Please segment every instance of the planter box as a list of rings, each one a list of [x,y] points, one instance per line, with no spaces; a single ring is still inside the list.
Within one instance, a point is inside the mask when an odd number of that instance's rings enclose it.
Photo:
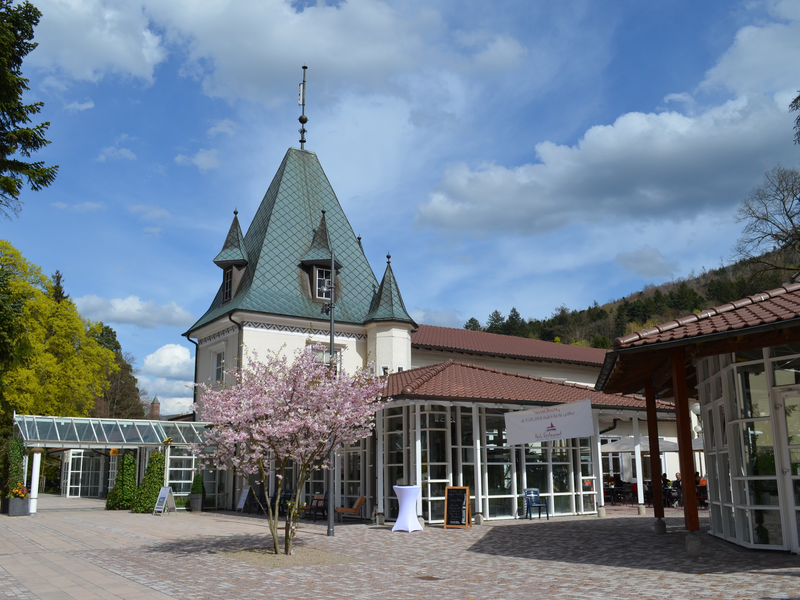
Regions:
[[[8,514],[9,506],[8,498],[4,497],[0,499],[0,514]]]
[[[190,494],[190,504],[192,512],[201,512],[203,505],[203,494]]]
[[[29,516],[29,498],[9,498],[9,516]]]

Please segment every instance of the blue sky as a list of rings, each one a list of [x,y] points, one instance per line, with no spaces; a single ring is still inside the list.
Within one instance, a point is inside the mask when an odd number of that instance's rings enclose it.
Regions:
[[[308,149],[316,152],[379,277],[388,251],[408,309],[419,322],[458,327],[472,315],[484,323],[491,310],[517,308],[524,317],[547,318],[561,303],[576,310],[726,262],[742,227],[733,220],[737,205],[776,163],[797,167],[800,149],[792,144],[793,117],[786,109],[800,87],[800,1],[540,1],[500,2],[355,0],[317,3],[274,0],[35,0],[44,17],[36,31],[37,48],[23,65],[31,86],[27,101],[44,100],[52,145],[36,157],[61,167],[51,189],[24,193],[21,216],[0,223],[0,233],[47,273],[60,270],[83,315],[115,327],[124,350],[136,355],[144,388],[161,398],[164,413],[188,410],[194,348],[179,336],[207,308],[220,283],[220,270],[211,262],[222,246],[235,207],[245,230],[288,146],[297,146],[297,87],[308,64]]]

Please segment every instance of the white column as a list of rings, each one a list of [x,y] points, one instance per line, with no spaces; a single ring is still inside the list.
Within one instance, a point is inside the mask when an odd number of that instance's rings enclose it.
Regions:
[[[422,406],[419,404],[414,404],[415,432],[415,480],[414,484],[421,486],[420,493],[417,497],[417,516],[422,515],[422,495],[424,491],[422,488],[423,484],[422,479],[422,454],[421,431],[421,410]]]
[[[163,486],[165,487],[169,486],[169,474],[170,468],[171,446],[166,444],[164,455],[165,462],[164,477]]]
[[[594,444],[592,445],[595,480],[595,489],[597,497],[597,507],[604,506],[602,456],[600,450],[601,446],[599,432],[599,411],[593,409],[592,414],[593,418],[594,440]]]
[[[23,485],[29,488],[28,479],[28,468],[29,458],[27,453],[23,457],[22,469],[23,475],[23,482],[22,480]]]
[[[31,481],[29,511],[30,514],[36,514],[38,501],[39,489],[39,482],[41,463],[41,455],[42,449],[36,447],[33,451],[33,461]]]
[[[475,513],[482,513],[482,483],[481,450],[480,427],[480,414],[478,405],[474,404],[472,408],[473,432],[473,444],[474,476],[475,488],[474,492],[475,496]]]
[[[639,430],[639,423],[638,416],[636,415],[632,418],[634,437],[635,460],[637,475],[637,497],[639,506],[644,504],[644,480],[643,475],[641,447],[641,442]]]
[[[518,499],[517,462],[517,456],[518,454],[516,446],[511,446],[510,449],[512,473],[511,482],[514,506],[514,517],[517,518],[518,506]]]
[[[377,479],[376,502],[378,513],[388,514],[385,503],[384,476],[384,447],[385,443],[384,426],[384,411],[380,410],[376,416],[376,464],[375,464]]]
[[[343,464],[341,448],[338,448],[335,453],[334,496],[334,507],[338,507],[343,506],[342,497],[342,462]]]

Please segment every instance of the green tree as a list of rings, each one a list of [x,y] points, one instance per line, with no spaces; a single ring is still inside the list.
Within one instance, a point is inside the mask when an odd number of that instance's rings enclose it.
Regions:
[[[486,331],[490,333],[502,333],[502,330],[505,319],[499,311],[495,310],[490,315],[487,321]]]
[[[125,510],[130,509],[137,490],[136,481],[136,461],[132,454],[126,454],[118,458],[119,464],[114,487],[110,490],[107,498],[106,509],[113,510]]]
[[[138,386],[136,376],[138,371],[134,368],[135,358],[130,352],[122,352],[121,346],[116,337],[116,332],[110,327],[100,323],[100,330],[95,337],[99,345],[114,352],[115,368],[110,369],[107,373],[109,385],[104,394],[96,399],[94,408],[91,412],[91,416],[103,418],[123,418],[128,419],[145,417],[145,411],[142,401],[143,391]]]
[[[161,488],[164,484],[165,458],[161,452],[155,451],[150,455],[144,476],[140,487],[136,492],[131,505],[132,512],[139,513],[146,513],[153,512]]]
[[[466,330],[477,331],[482,331],[482,327],[479,321],[476,318],[472,317],[464,324],[463,328]]]
[[[528,332],[527,324],[515,307],[512,308],[501,329],[501,333],[513,336],[525,337]]]
[[[0,420],[9,421],[12,410],[22,414],[73,416],[88,416],[94,405],[95,398],[103,395],[108,388],[108,375],[117,369],[113,353],[99,345],[94,337],[101,331],[101,325],[83,320],[70,298],[58,302],[54,299],[51,281],[42,275],[40,268],[26,261],[18,251],[6,241],[0,239],[0,266],[11,275],[9,285],[11,292],[25,299],[20,320],[30,352],[26,358],[4,374],[2,404],[0,408]]]
[[[22,76],[22,60],[38,45],[33,42],[34,30],[42,14],[34,5],[26,1],[18,5],[11,0],[0,0],[0,213],[7,217],[19,213],[21,203],[19,197],[25,180],[32,190],[37,191],[50,185],[56,178],[58,166],[45,166],[43,161],[28,162],[24,160],[51,143],[44,137],[50,122],[31,125],[31,117],[41,111],[43,101],[25,105],[22,99],[23,93],[29,89],[28,80]]]

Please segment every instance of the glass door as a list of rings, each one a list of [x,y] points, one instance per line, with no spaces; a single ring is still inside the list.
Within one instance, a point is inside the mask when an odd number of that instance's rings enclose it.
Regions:
[[[781,444],[783,452],[781,457],[780,476],[782,487],[781,491],[785,502],[784,517],[788,525],[787,530],[787,540],[793,552],[800,552],[800,390],[794,389],[785,391],[776,399],[775,408],[779,421],[780,437],[786,440],[786,444]]]

